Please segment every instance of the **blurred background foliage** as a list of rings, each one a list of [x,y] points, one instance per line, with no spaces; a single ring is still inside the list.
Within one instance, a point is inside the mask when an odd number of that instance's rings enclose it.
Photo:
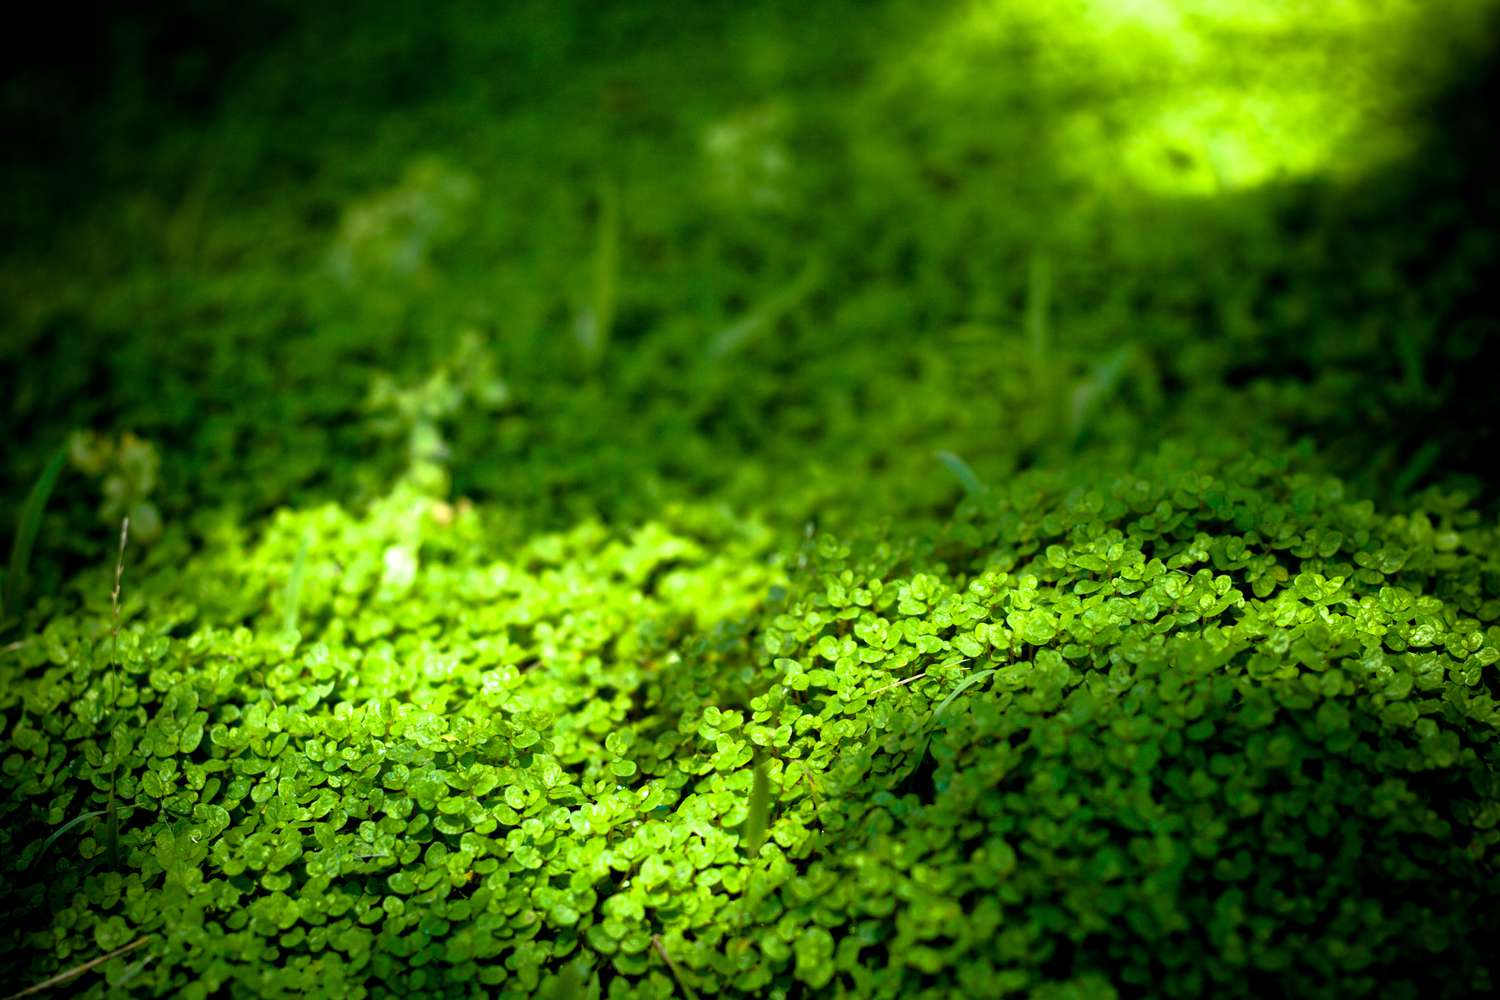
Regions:
[[[1057,456],[1133,451],[1162,437],[1243,434],[1251,447],[1310,437],[1326,465],[1387,504],[1437,481],[1480,489],[1491,438],[1485,373],[1494,367],[1495,162],[1485,128],[1495,7],[1481,0],[1239,3],[1217,0],[739,5],[380,3],[353,14],[334,5],[257,4],[242,12],[177,0],[54,13],[29,35],[12,35],[4,90],[0,398],[7,427],[0,523],[10,523],[31,482],[72,431],[137,435],[161,454],[156,504],[168,523],[205,508],[244,515],[321,499],[365,503],[411,467],[415,436],[436,442],[437,488],[513,507],[519,523],[551,527],[590,513],[630,520],[670,497],[713,497],[787,521],[836,520],[877,494],[882,515],[918,518],[950,503],[955,483],[932,460],[935,449],[959,454],[987,481]],[[102,501],[77,479],[48,525],[47,552],[96,557],[86,531]],[[490,374],[456,384],[477,362]]]

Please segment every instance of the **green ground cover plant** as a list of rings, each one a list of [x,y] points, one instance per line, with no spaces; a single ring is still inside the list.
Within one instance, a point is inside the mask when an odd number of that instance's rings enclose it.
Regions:
[[[1043,5],[508,6],[459,2],[351,22],[319,8],[266,7],[251,47],[232,47],[194,3],[112,34],[111,99],[93,105],[34,66],[8,97],[6,127],[34,143],[36,163],[7,164],[0,297],[0,522],[8,530],[0,659],[0,994],[40,985],[94,997],[1478,996],[1494,992],[1500,914],[1500,529],[1488,468],[1497,190],[1485,172],[1487,4],[1294,5],[1259,18],[1203,2],[1088,8],[1070,29]],[[1276,156],[1191,127],[1226,113],[1274,132]],[[1350,121],[1342,158],[1306,128],[1322,87]],[[45,130],[42,109],[72,98],[89,141]],[[1184,94],[1248,94],[1246,109],[1174,104]]]

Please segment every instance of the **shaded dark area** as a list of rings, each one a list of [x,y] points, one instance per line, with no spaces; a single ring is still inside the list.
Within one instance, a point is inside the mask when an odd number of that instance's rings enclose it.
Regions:
[[[68,212],[110,196],[112,185],[133,174],[109,153],[120,146],[144,151],[163,141],[172,130],[208,120],[225,105],[234,85],[263,50],[295,28],[297,5],[266,2],[232,8],[198,0],[110,3],[88,0],[79,4],[41,6],[28,14],[25,26],[6,32],[0,62],[5,66],[0,84],[0,139],[6,183],[0,237],[32,247]]]
[[[1282,231],[1293,237],[1313,229],[1329,234],[1309,257],[1264,275],[1264,307],[1274,316],[1279,297],[1299,296],[1297,317],[1324,315],[1338,318],[1327,335],[1308,341],[1303,323],[1272,323],[1263,356],[1230,372],[1231,381],[1288,379],[1305,383],[1342,377],[1345,404],[1293,422],[1297,429],[1330,447],[1344,473],[1388,501],[1449,474],[1481,483],[1488,503],[1494,503],[1495,398],[1490,384],[1500,365],[1500,304],[1493,276],[1500,264],[1500,141],[1491,125],[1500,90],[1495,52],[1490,48],[1468,64],[1453,67],[1446,88],[1422,102],[1412,111],[1412,125],[1424,137],[1419,151],[1394,171],[1368,178],[1331,201],[1315,186],[1290,192],[1276,208]],[[1379,360],[1347,332],[1372,317]]]
[[[486,105],[504,108],[566,92],[568,59],[646,58],[679,37],[724,38],[752,24],[709,6],[681,20],[628,10],[583,27],[565,12],[517,14],[513,41],[465,45],[452,26],[463,11],[408,17],[399,4],[386,17],[352,23],[330,12],[257,5],[248,22],[208,4],[93,11],[75,38],[55,23],[11,68],[12,130],[13,253],[20,264],[72,224],[59,207],[141,188],[141,211],[200,214],[189,238],[172,235],[156,250],[148,216],[124,229],[82,237],[111,272],[130,271],[212,238],[212,207],[358,168],[358,163],[310,159],[319,138],[332,150],[364,133],[363,117],[375,112],[399,122],[402,109],[439,145],[447,128],[430,107],[469,70],[487,64],[505,67],[481,87]],[[1493,59],[1454,68],[1448,89],[1402,114],[1426,135],[1423,148],[1394,172],[1329,191],[1316,179],[1239,198],[1235,213],[1265,217],[1289,250],[1266,261],[1263,252],[1210,204],[1149,211],[1194,241],[1186,254],[1227,258],[1253,292],[1234,304],[1256,319],[1257,339],[1231,347],[1220,376],[1232,387],[1264,382],[1317,387],[1285,414],[1286,427],[1321,440],[1342,471],[1373,493],[1427,484],[1445,472],[1480,476],[1489,439],[1479,383],[1494,342],[1495,306],[1484,275],[1494,262],[1493,142],[1483,125],[1493,94]],[[858,195],[887,200],[866,231],[847,195],[849,140],[804,114],[803,152],[825,163],[827,187],[779,225],[826,245],[827,268],[856,288],[894,281],[908,301],[890,300],[873,337],[908,337],[971,317],[973,300],[1006,303],[981,314],[1004,324],[1024,311],[1026,261],[1026,239],[972,232],[915,240],[935,205],[971,199],[1007,167],[981,146],[935,160],[946,112],[936,106],[896,110],[918,187]],[[50,306],[37,321],[7,318],[10,370],[32,374],[11,389],[10,421],[36,429],[27,439],[55,441],[68,426],[110,425],[191,436],[204,381],[185,370],[181,403],[163,412],[155,385],[132,407],[132,338],[148,337],[139,356],[173,363],[175,331],[246,309],[214,289],[201,304],[163,286],[136,319],[94,316],[86,305]],[[594,119],[569,125],[627,142],[680,144],[661,90],[626,68],[573,87],[596,88]],[[757,404],[754,391],[699,392],[719,377],[701,370],[680,379],[689,392],[670,408],[684,414],[706,407],[704,430],[723,447],[757,450],[784,413],[784,386]],[[1173,285],[1142,273],[1136,305],[1146,330],[1161,320],[1201,340],[1223,325],[1224,288],[1178,275]],[[707,315],[750,311],[792,264],[746,243],[689,231],[676,259],[715,258],[746,279]],[[640,343],[643,356],[680,305],[639,286],[623,292],[614,339]],[[777,86],[820,93],[869,73],[852,59],[787,61],[776,72]],[[257,335],[274,366],[285,342],[321,319],[282,296]],[[1185,353],[1141,335],[1167,390],[1202,379],[1196,347]],[[1062,270],[1056,299],[1074,314],[1101,309],[1116,290]],[[825,347],[801,353],[796,332],[754,360],[769,370],[809,371]],[[330,232],[340,210],[316,184],[293,196],[312,231]],[[1074,198],[1066,187],[1049,195],[1046,154],[1033,146],[1019,184],[1046,199]],[[816,291],[800,305],[823,325],[848,297]],[[389,330],[418,350],[360,347],[377,366],[424,354],[411,335]],[[457,278],[408,296],[407,312],[465,289]],[[276,61],[320,46],[328,56],[287,76]],[[879,395],[863,380],[839,390],[866,412]],[[664,260],[661,288],[703,277]],[[654,234],[637,233],[630,248],[649,273]],[[634,411],[642,399],[619,382],[604,397]],[[235,268],[249,247],[226,246],[210,269]],[[460,461],[459,478],[483,491],[487,474]],[[578,163],[565,174],[586,193],[596,183]],[[581,460],[606,442],[572,441],[563,446]],[[17,479],[40,467],[40,453],[23,451]],[[288,243],[286,260],[315,267],[299,243]],[[569,325],[571,308],[548,309],[553,327]],[[657,393],[650,362],[641,362],[646,394]],[[152,147],[180,149],[150,167]],[[912,15],[900,12],[882,23],[899,29]],[[1024,110],[1025,82],[1008,101]],[[930,293],[934,273],[951,287]]]

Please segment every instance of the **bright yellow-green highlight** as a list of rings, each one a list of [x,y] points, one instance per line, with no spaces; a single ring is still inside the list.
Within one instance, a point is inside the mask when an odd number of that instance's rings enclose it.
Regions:
[[[1047,124],[1046,146],[1062,166],[1105,188],[1125,187],[1167,194],[1208,194],[1316,174],[1355,174],[1412,149],[1412,131],[1393,119],[1451,63],[1457,46],[1481,34],[1489,0],[983,0],[966,5],[918,52],[915,69],[937,96],[970,94],[985,88],[1004,93],[1019,71],[1048,107],[1061,108]],[[1004,101],[997,98],[990,107],[1003,114]]]

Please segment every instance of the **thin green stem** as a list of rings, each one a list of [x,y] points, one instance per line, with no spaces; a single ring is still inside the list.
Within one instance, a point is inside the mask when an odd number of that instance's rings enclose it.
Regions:
[[[112,681],[112,689],[109,713],[111,735],[115,731],[114,718],[117,710],[120,690],[118,645],[120,626],[119,602],[122,584],[125,548],[128,540],[129,520],[127,515],[122,521],[113,589],[111,593],[112,626],[111,633],[112,644],[110,662]],[[116,780],[119,760],[117,754],[111,754],[110,787],[107,808],[107,835],[112,865],[117,867],[119,863],[119,852],[118,848],[119,828],[116,794]]]

